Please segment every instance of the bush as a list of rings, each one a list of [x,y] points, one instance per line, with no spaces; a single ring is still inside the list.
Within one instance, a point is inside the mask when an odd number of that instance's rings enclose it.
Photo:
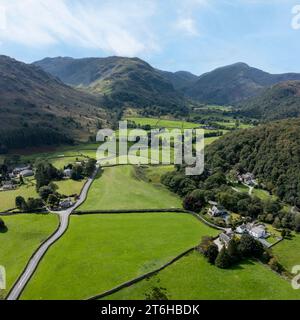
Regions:
[[[26,211],[27,209],[27,205],[25,199],[21,196],[17,196],[15,200],[16,207],[20,210],[22,211]]]
[[[6,229],[6,227],[5,223],[1,217],[0,220],[0,231],[2,231]]]
[[[273,270],[278,273],[282,273],[284,270],[283,266],[281,265],[275,257],[271,258],[271,259],[268,264],[272,270]]]

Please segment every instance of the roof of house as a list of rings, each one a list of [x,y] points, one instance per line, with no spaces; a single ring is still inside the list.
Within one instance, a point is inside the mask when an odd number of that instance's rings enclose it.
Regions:
[[[221,233],[223,234],[220,234],[220,239],[227,243],[231,240],[230,236],[225,233]]]
[[[24,169],[26,170],[22,170],[20,173],[21,175],[32,174],[33,174],[33,170],[29,169]]]

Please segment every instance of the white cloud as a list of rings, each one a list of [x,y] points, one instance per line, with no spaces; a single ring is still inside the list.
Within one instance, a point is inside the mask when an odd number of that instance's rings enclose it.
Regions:
[[[212,0],[191,0],[179,1],[177,2],[177,19],[175,25],[175,29],[182,31],[184,35],[193,36],[199,36],[200,32],[198,30],[197,19],[198,11],[202,8],[206,8],[212,5]]]
[[[151,32],[150,18],[155,14],[156,7],[154,2],[150,0],[141,1],[135,0],[126,3],[116,0],[93,0],[89,1],[75,0],[1,0],[1,5],[6,8],[7,23],[5,31],[0,33],[0,39],[4,42],[11,42],[31,47],[49,46],[59,44],[65,44],[102,50],[110,54],[133,56],[153,51],[159,49],[154,36]]]
[[[176,25],[176,29],[183,31],[186,34],[190,36],[195,36],[199,35],[199,34],[195,20],[191,18],[179,18],[177,21]]]

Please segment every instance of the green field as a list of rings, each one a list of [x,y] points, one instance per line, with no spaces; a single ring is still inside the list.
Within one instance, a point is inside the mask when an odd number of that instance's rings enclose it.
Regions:
[[[218,232],[201,223],[191,215],[178,213],[141,213],[137,214],[121,214],[72,216],[69,229],[65,235],[50,249],[39,266],[37,272],[28,285],[21,298],[26,299],[84,299],[110,289],[122,283],[154,269],[162,265],[185,250],[198,244],[204,235],[214,235]]]
[[[60,157],[52,159],[50,161],[54,167],[56,167],[58,169],[64,169],[64,167],[70,164],[73,164],[77,162],[78,161],[82,161],[86,159],[86,158],[79,156],[75,157]]]
[[[58,191],[60,194],[68,196],[76,194],[79,195],[86,181],[85,179],[79,181],[75,181],[71,179],[66,179],[68,180],[57,181],[53,182],[59,187]]]
[[[164,166],[151,166],[147,167],[144,169],[146,178],[150,180],[148,181],[156,184],[160,184],[160,182],[161,176],[168,172],[171,172],[175,170],[173,165],[168,165]]]
[[[181,208],[181,199],[169,191],[164,187],[158,187],[137,178],[133,166],[120,166],[116,167],[103,168],[103,174],[98,176],[93,183],[88,195],[87,199],[82,206],[80,206],[79,210],[92,210],[99,209],[103,210],[120,209],[148,209],[177,208]]]
[[[106,298],[120,300],[131,299],[145,299],[145,294],[150,292],[153,287],[161,287],[166,289],[166,293],[169,299],[188,300],[200,300],[204,299],[211,300],[250,300],[254,299],[263,300],[276,299],[280,300],[289,299],[300,299],[300,291],[293,290],[290,283],[269,270],[268,268],[258,263],[250,261],[245,262],[234,268],[223,270],[209,264],[200,254],[195,252],[181,259],[174,264],[148,280],[145,280]]]
[[[200,125],[196,123],[184,121],[176,120],[170,120],[154,118],[131,117],[126,119],[127,120],[133,121],[138,125],[144,126],[145,125],[149,125],[153,128],[175,128],[190,129],[199,127]]]
[[[34,197],[38,197],[37,193],[36,192],[35,185],[31,184],[26,184],[28,185],[24,185],[19,188],[15,190],[4,191],[0,191],[0,212],[3,212],[7,210],[15,208],[15,198],[18,196],[23,196],[26,200],[31,197],[36,198]]]
[[[300,265],[300,234],[293,233],[292,238],[290,239],[286,239],[275,246],[273,247],[273,251],[274,253],[285,268],[290,272],[291,272],[292,268],[297,265]]]
[[[4,266],[6,270],[7,282],[7,290],[0,292],[0,297],[7,294],[8,291],[16,280],[25,267],[30,257],[34,251],[50,234],[54,232],[58,224],[58,218],[54,215],[47,215],[28,214],[24,215],[18,215],[2,217],[7,227],[7,231],[3,233],[0,232],[0,265]]]

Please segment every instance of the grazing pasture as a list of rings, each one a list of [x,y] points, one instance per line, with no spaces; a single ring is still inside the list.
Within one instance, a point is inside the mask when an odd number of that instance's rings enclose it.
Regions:
[[[58,219],[55,215],[51,214],[44,215],[40,214],[23,214],[21,215],[6,216],[2,217],[7,227],[7,231],[0,232],[0,265],[4,266],[6,270],[7,284],[7,289],[2,291],[0,289],[0,297],[6,295],[25,267],[30,257],[43,241],[46,240],[49,235],[54,232],[58,224]]]
[[[208,263],[203,256],[195,252],[178,261],[150,279],[144,280],[128,288],[122,290],[106,298],[107,299],[125,300],[128,299],[132,300],[143,299],[149,294],[154,287],[166,288],[165,292],[169,299],[182,300],[268,300],[277,300],[300,299],[300,291],[292,288],[290,282],[282,278],[262,264],[252,261],[245,261],[236,267],[229,269],[220,269]]]
[[[21,297],[23,299],[84,299],[110,289],[114,287],[159,267],[186,250],[198,244],[204,235],[216,235],[217,231],[203,224],[191,215],[180,213],[139,213],[137,214],[107,214],[72,216],[68,231],[48,252]]]
[[[98,175],[92,185],[85,202],[80,206],[79,210],[94,210],[99,209],[103,210],[122,209],[153,209],[176,208],[180,208],[182,204],[180,198],[162,186],[158,187],[145,181],[137,177],[134,166],[125,165],[121,166],[104,168],[102,173]]]

